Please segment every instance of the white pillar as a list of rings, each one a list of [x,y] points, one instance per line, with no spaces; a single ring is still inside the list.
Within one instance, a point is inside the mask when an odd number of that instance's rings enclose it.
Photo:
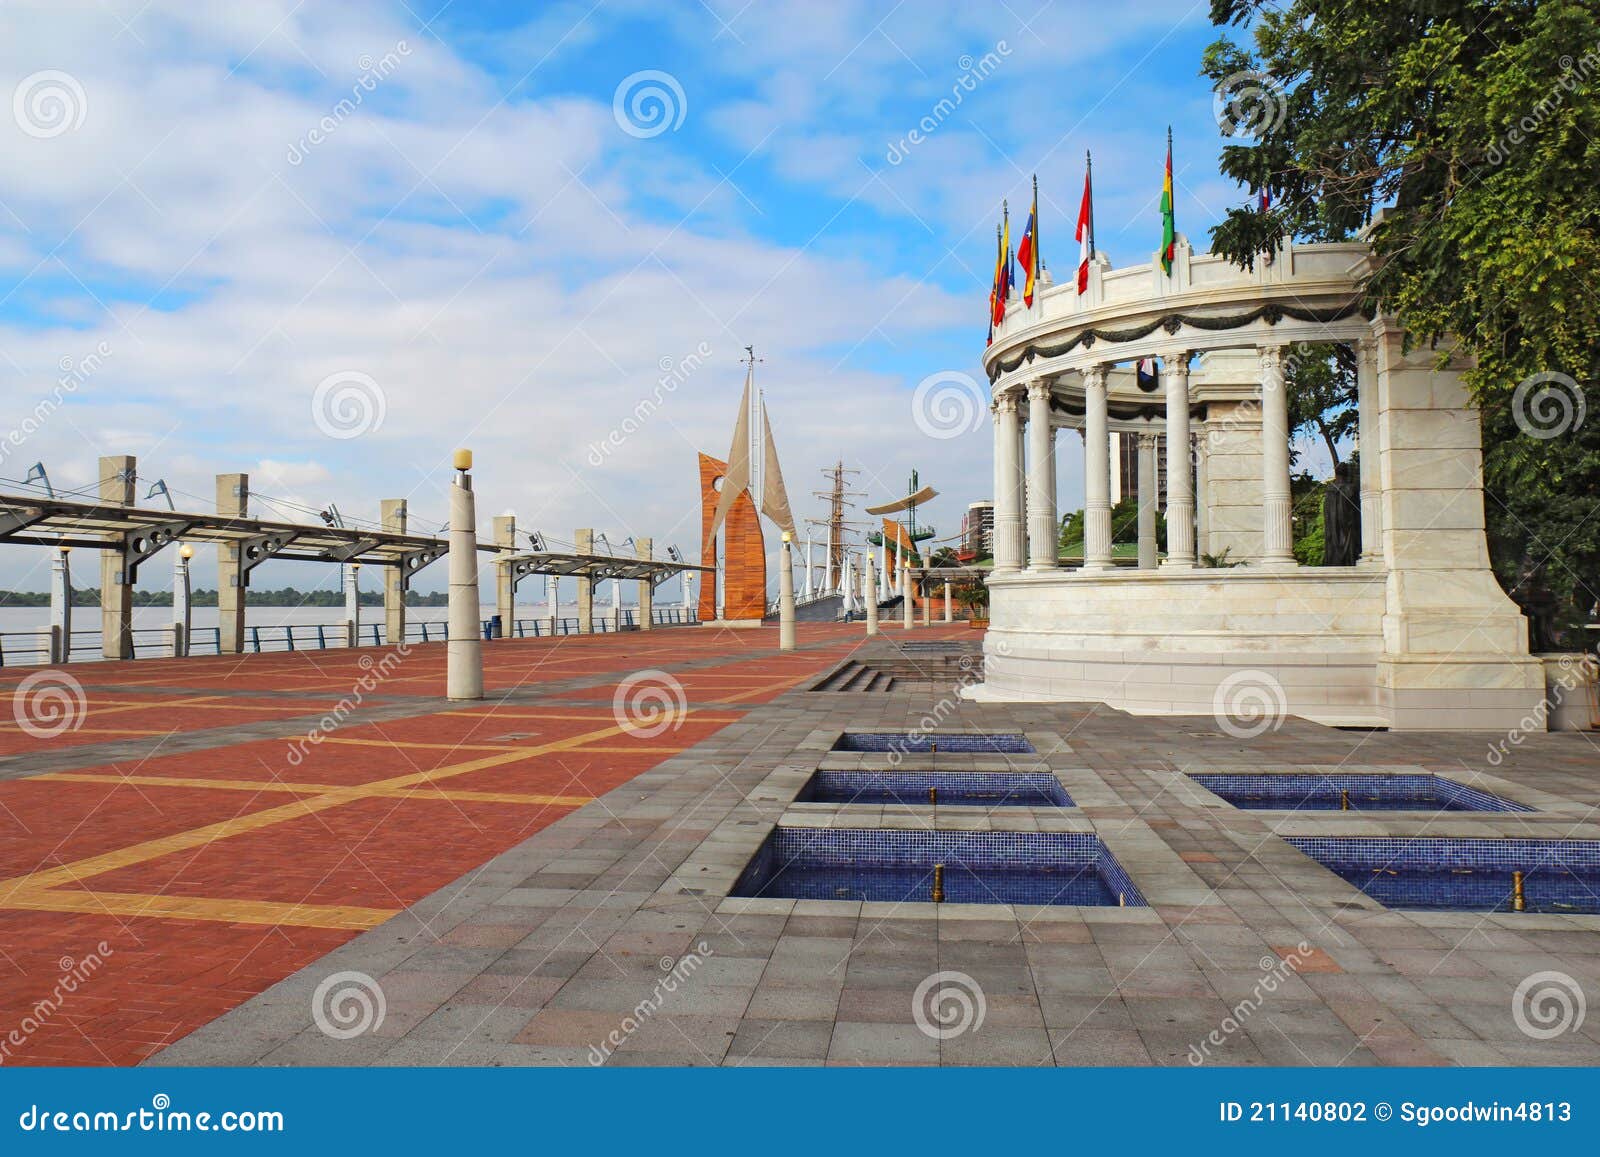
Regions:
[[[1361,543],[1360,564],[1374,566],[1382,564],[1382,509],[1379,474],[1380,459],[1377,435],[1377,343],[1371,338],[1361,340],[1356,347],[1357,364],[1359,479],[1361,522]]]
[[[1029,540],[1029,568],[1033,570],[1051,570],[1056,568],[1059,558],[1053,464],[1054,452],[1054,429],[1050,416],[1051,384],[1043,378],[1029,382],[1027,389],[1029,408],[1028,426],[1027,501]]]
[[[1111,567],[1111,517],[1109,497],[1110,466],[1107,403],[1106,367],[1098,364],[1084,371],[1085,407],[1085,570],[1103,570]]]
[[[792,651],[796,649],[795,596],[792,550],[789,532],[785,531],[782,536],[779,579],[780,585],[779,607],[780,651]]]
[[[912,586],[909,569],[902,563],[898,572],[902,606],[902,621],[903,628],[908,630],[913,627],[913,601]]]
[[[1166,394],[1166,429],[1167,497],[1166,518],[1168,549],[1165,565],[1177,569],[1190,569],[1195,565],[1193,484],[1191,475],[1188,350],[1179,350],[1162,355]]]
[[[1158,543],[1156,517],[1158,501],[1158,474],[1156,466],[1156,434],[1138,433],[1136,443],[1137,465],[1138,567],[1145,570],[1154,569],[1158,564]]]
[[[173,658],[186,657],[190,654],[192,626],[190,564],[193,548],[185,543],[179,545],[175,552],[173,599]]]
[[[922,606],[922,622],[924,626],[931,626],[932,617],[932,595],[931,590],[924,590],[924,594]],[[924,572],[924,580],[926,580],[926,575]]]
[[[447,697],[452,700],[474,700],[483,698],[482,646],[476,548],[475,507],[471,475],[472,456],[469,450],[457,450],[454,461],[455,471],[450,497],[447,675]]]
[[[1019,456],[1021,427],[1017,396],[1008,392],[998,396],[994,402],[995,441],[994,502],[994,569],[997,574],[1021,570],[1023,559],[1022,510],[1022,468]]]
[[[1262,421],[1263,567],[1291,567],[1295,565],[1291,521],[1291,495],[1289,469],[1288,412],[1282,346],[1260,347],[1260,369],[1262,396]]]
[[[854,579],[850,559],[847,554],[842,562],[840,587],[842,616],[847,618],[853,609],[854,593],[852,586]],[[829,558],[831,564],[831,552]]]
[[[870,550],[865,553],[865,565],[863,586],[866,593],[865,622],[865,631],[868,636],[876,635],[879,631],[878,597],[876,587],[876,578],[874,572],[874,565]]]
[[[359,597],[359,563],[348,563],[343,569],[343,582],[345,605],[347,646],[354,647],[359,645],[360,620]]]
[[[50,662],[63,663],[70,661],[72,621],[70,565],[69,561],[70,547],[61,546],[57,550],[52,562],[52,572],[50,613],[51,647]]]
[[[614,578],[612,582],[612,617],[611,630],[613,634],[621,631],[622,609],[622,595],[621,580]]]
[[[953,621],[952,587],[950,583],[947,579],[943,585],[943,597],[944,605],[943,622],[948,623]]]
[[[577,577],[577,631],[581,634],[588,634],[593,632],[593,609],[596,580],[586,573]],[[594,533],[592,528],[580,528],[574,531],[574,552],[580,555],[594,555]]]
[[[813,544],[809,532],[806,541],[804,579],[800,594],[801,598],[809,598],[812,593],[813,555]]]
[[[637,597],[638,605],[638,624],[640,630],[653,630],[654,600],[654,576],[648,576],[638,581]],[[653,561],[653,538],[636,538],[635,543],[636,554],[643,560]]]
[[[1195,496],[1196,548],[1197,555],[1210,554],[1209,515],[1209,439],[1204,425],[1194,431],[1195,457]]]
[[[559,577],[552,574],[546,576],[547,596],[550,627],[550,632],[553,636],[556,632],[559,615],[559,605],[558,601],[559,587]]]

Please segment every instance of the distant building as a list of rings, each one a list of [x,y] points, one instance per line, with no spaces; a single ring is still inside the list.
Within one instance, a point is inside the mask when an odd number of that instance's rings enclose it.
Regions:
[[[957,559],[965,564],[980,558],[993,557],[994,505],[992,501],[983,500],[970,504],[962,522],[960,545],[957,552]]]

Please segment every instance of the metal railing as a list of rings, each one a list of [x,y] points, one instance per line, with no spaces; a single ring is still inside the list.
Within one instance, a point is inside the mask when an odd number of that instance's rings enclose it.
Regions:
[[[309,650],[343,649],[349,647],[350,622],[343,620],[333,622],[245,626],[244,653],[282,653]],[[24,631],[0,631],[0,665],[48,665],[55,653],[53,628]],[[173,657],[176,651],[174,626],[132,628],[129,634],[134,659]],[[532,638],[580,634],[577,617],[514,619],[511,637]],[[100,630],[75,630],[70,633],[67,660],[97,660],[103,657]],[[220,655],[221,627],[191,627],[188,655]],[[407,642],[446,642],[449,625],[440,621],[408,621],[405,633]],[[623,610],[617,625],[609,612],[593,616],[592,633],[601,634],[639,629],[635,611]],[[656,626],[696,625],[699,621],[694,611],[684,608],[657,609],[651,619]],[[382,622],[361,623],[356,633],[356,646],[384,646],[387,642],[387,628]],[[484,639],[494,639],[494,619],[480,620]]]

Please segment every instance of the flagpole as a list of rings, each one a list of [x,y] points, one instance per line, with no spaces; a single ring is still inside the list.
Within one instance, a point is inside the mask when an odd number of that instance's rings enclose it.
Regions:
[[[1091,259],[1096,255],[1095,243],[1095,233],[1092,188],[1092,153],[1086,149],[1086,181],[1088,185],[1089,199],[1088,239],[1089,243],[1089,255]]]
[[[1038,188],[1037,175],[1033,174],[1033,217],[1032,258],[1033,272],[1037,275],[1042,269],[1042,256],[1039,239],[1040,235],[1040,228],[1039,215],[1037,210],[1038,200]]]

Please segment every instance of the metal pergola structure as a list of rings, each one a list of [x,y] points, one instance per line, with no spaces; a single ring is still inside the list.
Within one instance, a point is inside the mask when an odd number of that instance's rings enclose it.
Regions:
[[[123,582],[132,585],[140,565],[176,541],[236,547],[241,587],[246,585],[250,570],[270,559],[348,563],[399,568],[403,588],[416,573],[448,552],[445,538],[354,528],[278,522],[246,517],[141,508],[108,503],[63,500],[32,495],[0,494],[0,543],[121,551]],[[478,550],[495,553],[502,548],[480,543]]]
[[[501,564],[510,568],[513,585],[529,575],[548,575],[583,578],[599,581],[611,579],[649,581],[653,590],[676,575],[686,572],[714,572],[714,567],[664,559],[647,559],[635,557],[546,551],[534,551],[514,555],[499,560]]]

